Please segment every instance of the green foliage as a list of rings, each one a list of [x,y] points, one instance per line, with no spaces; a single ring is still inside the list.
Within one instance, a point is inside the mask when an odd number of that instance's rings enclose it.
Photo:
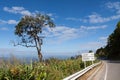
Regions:
[[[40,34],[42,33],[42,28],[48,26],[51,28],[51,27],[55,27],[54,23],[53,22],[49,16],[45,14],[36,14],[35,16],[31,16],[27,15],[23,17],[15,27],[15,35],[16,35],[21,38],[21,43],[22,45],[26,45],[31,43],[31,45],[34,45],[34,42],[33,44],[34,40],[38,37],[41,38]]]
[[[92,53],[94,51],[90,50],[89,49],[89,53]]]
[[[96,54],[97,57],[102,58],[100,57],[104,58],[103,57],[105,58],[117,60],[120,60],[120,21],[119,21],[116,26],[116,28],[111,35],[110,34],[107,41],[107,45],[103,48],[101,48],[97,49]]]
[[[14,65],[10,64],[12,65],[6,65],[8,66],[2,65],[0,68],[0,80],[42,80],[46,78],[46,74],[47,74],[44,68],[43,64],[39,63],[34,63],[34,66],[33,63],[30,64],[29,65],[27,64],[21,64],[17,65],[19,64]]]
[[[104,58],[108,55],[107,54],[104,48],[102,46],[101,48],[97,49],[95,56],[98,58]]]
[[[84,68],[84,65],[82,61],[81,62],[81,57],[79,57],[75,59],[60,60],[56,58],[52,58],[48,59],[43,62],[32,62],[29,64],[22,63],[16,62],[16,61],[11,64],[11,63],[6,61],[5,63],[4,60],[0,66],[0,80],[60,80],[78,71],[79,71]],[[87,66],[91,65],[91,62],[88,61],[86,64],[87,64]]]
[[[55,27],[55,25],[52,20],[48,15],[44,14],[38,14],[34,15],[27,15],[22,18],[15,27],[15,32],[14,30],[15,35],[16,35],[18,36],[20,40],[17,40],[17,44],[14,43],[14,45],[19,45],[27,47],[35,47],[37,49],[39,61],[43,61],[42,60],[41,45],[43,44],[43,40],[44,36],[42,34],[44,26],[45,27],[51,27],[49,28]]]
[[[65,77],[78,71],[82,69],[80,66],[81,60],[81,58],[72,60],[73,59],[61,60],[53,58],[50,59],[45,62],[49,65],[47,66],[48,68],[48,73],[47,80],[60,80]]]
[[[108,53],[107,52],[108,55],[106,56],[110,59],[120,59],[120,48],[119,50],[120,46],[120,21],[119,21],[116,26],[116,28],[110,36],[109,36],[107,45],[106,45],[105,49]]]

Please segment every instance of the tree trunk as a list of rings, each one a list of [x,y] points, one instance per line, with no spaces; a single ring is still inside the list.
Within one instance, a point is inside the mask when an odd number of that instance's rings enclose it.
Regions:
[[[38,43],[40,43],[38,39],[35,39],[35,42],[38,54],[38,58],[41,63],[42,61],[42,56],[43,58],[41,51],[41,44]]]
[[[43,57],[41,52],[39,48],[38,50],[38,58],[41,63],[42,61],[42,57]]]

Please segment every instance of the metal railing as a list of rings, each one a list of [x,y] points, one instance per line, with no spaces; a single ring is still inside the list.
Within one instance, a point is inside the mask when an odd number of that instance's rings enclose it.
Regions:
[[[74,80],[78,78],[87,72],[91,69],[100,64],[102,62],[98,62],[98,63],[93,64],[80,71],[73,74],[63,79],[64,80]]]

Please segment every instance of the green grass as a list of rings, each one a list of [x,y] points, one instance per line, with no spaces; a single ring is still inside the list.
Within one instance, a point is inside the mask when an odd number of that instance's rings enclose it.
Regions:
[[[66,77],[78,71],[79,71],[84,68],[84,65],[82,61],[81,62],[81,58],[74,59],[60,60],[56,58],[51,58],[41,63],[39,62],[32,62],[29,64],[24,63],[20,63],[20,61],[16,59],[13,59],[12,63],[9,61],[1,61],[0,64],[1,62],[0,69],[0,80],[61,80]],[[87,62],[87,66],[91,65],[91,62]]]

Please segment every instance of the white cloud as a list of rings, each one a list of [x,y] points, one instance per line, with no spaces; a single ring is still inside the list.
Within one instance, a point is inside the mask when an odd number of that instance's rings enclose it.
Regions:
[[[78,21],[80,21],[82,20],[78,18],[68,17],[70,18],[66,18],[66,20]]]
[[[80,49],[85,50],[95,50],[101,47],[102,47],[106,46],[107,42],[107,36],[103,36],[105,37],[101,37],[96,41],[89,42],[82,44],[80,44]]]
[[[92,30],[103,29],[107,28],[107,25],[103,25],[99,26],[80,26],[80,29],[83,30]]]
[[[89,14],[86,18],[79,20],[83,22],[96,23],[102,23],[114,20],[119,19],[120,19],[120,2],[109,2],[105,4],[105,8],[106,7],[115,11],[115,15],[110,15],[112,16],[105,17],[95,12],[90,15]]]
[[[8,28],[6,27],[1,27],[0,30],[3,31],[8,31]]]
[[[103,46],[104,46],[104,44],[100,42],[87,42],[89,43],[79,44],[81,45],[80,48],[82,50],[86,49],[87,50],[95,50]]]
[[[50,31],[50,27],[49,29],[48,27],[43,30],[43,35],[47,37],[52,38],[52,40],[55,39],[57,43],[58,40],[60,42],[74,39],[82,37],[86,35],[90,34],[91,31],[89,30],[95,30],[104,29],[108,26],[107,25],[103,25],[101,26],[82,26],[79,28],[73,28],[65,26],[57,26],[51,30]]]
[[[108,37],[101,37],[98,39],[103,40],[107,40]]]
[[[0,24],[17,24],[19,22],[15,20],[10,20],[6,21],[4,20],[0,20]]]
[[[8,7],[4,7],[3,10],[11,13],[25,15],[35,15],[36,13],[40,13],[39,11],[31,12],[28,10],[27,10],[23,7],[22,7],[15,6],[10,8]],[[52,20],[55,20],[56,16],[53,16],[53,13],[46,13],[46,14],[51,17]],[[45,12],[41,12],[41,13],[45,14]]]
[[[111,16],[109,17],[102,17],[100,14],[94,13],[93,14],[88,16],[87,19],[80,20],[84,22],[87,21],[85,22],[96,23],[102,23],[107,22],[113,20],[119,19],[120,18],[120,14]]]
[[[58,26],[56,27],[51,30],[49,29],[51,28],[48,28],[44,31],[43,32],[44,35],[50,38],[51,38],[51,37],[56,39],[60,41],[68,40],[76,38],[79,36],[79,29],[75,28],[72,28],[64,26]]]
[[[116,14],[114,15],[113,15],[106,17],[102,15],[100,15],[100,14],[95,12],[90,15],[89,15],[85,18],[84,19],[80,18],[71,17],[65,18],[66,20],[77,21],[81,21],[87,23],[87,22],[92,23],[103,23],[114,20],[119,19],[120,19],[120,2],[109,2],[105,4],[104,3],[105,7],[106,7],[110,9],[111,9],[115,10]],[[51,12],[49,15],[52,16]]]
[[[62,40],[67,40],[76,38],[80,35],[78,35],[79,33],[78,34],[78,29],[66,27],[63,27],[62,30],[60,28],[57,32],[56,30],[55,33],[59,33],[61,30],[62,32],[61,34],[58,38]]]
[[[115,12],[118,14],[120,14],[120,2],[110,2],[106,3],[107,8],[109,8],[117,11]]]
[[[49,16],[53,16],[53,14],[51,13],[46,14]]]
[[[44,13],[42,14],[46,14],[51,17],[52,20],[54,20],[59,17],[55,14],[57,13]]]
[[[6,21],[0,19],[0,24],[2,24],[6,23]]]
[[[108,37],[106,36],[104,37],[100,37],[99,39],[105,46],[107,43],[107,41]]]
[[[85,19],[73,18],[66,18],[66,20],[77,21],[81,21],[85,23],[87,22],[92,23],[102,23],[107,22],[113,20],[119,19],[120,18],[120,14],[114,15],[107,17],[103,17],[99,14],[98,13],[94,13],[90,15],[88,15]]]
[[[24,8],[25,7],[17,7],[15,6],[11,8],[7,7],[4,7],[3,10],[8,12],[17,14],[26,15],[31,15],[32,13]]]
[[[80,45],[82,45],[81,49],[85,49],[92,50],[97,49],[101,47],[104,47],[107,43],[107,37],[101,37],[97,40],[99,41],[90,42],[86,43]]]
[[[16,24],[19,23],[15,20],[8,20],[7,23],[10,24]]]

